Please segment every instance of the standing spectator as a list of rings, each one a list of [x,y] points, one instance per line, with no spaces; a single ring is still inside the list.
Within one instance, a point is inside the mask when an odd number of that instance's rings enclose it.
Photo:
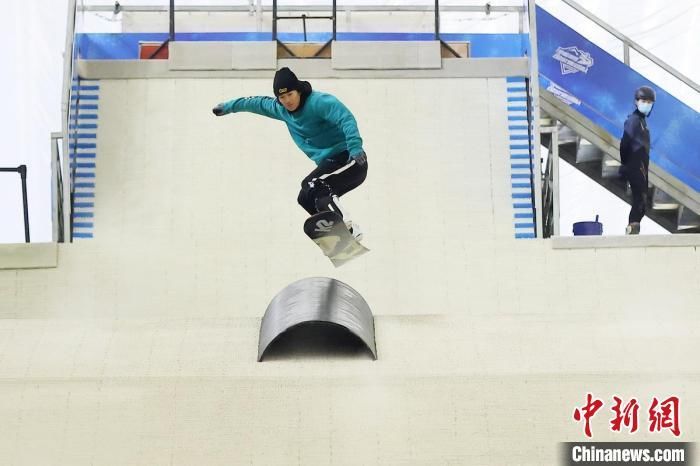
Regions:
[[[655,90],[647,86],[642,86],[636,90],[634,95],[636,110],[629,115],[624,125],[624,131],[620,145],[620,152],[622,165],[621,172],[630,184],[632,192],[632,205],[625,234],[632,235],[640,234],[640,223],[646,212],[648,204],[648,174],[650,147],[650,134],[646,119],[651,113],[656,97]]]

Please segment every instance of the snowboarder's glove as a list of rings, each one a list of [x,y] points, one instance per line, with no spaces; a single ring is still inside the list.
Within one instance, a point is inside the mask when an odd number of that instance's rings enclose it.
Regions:
[[[352,161],[355,161],[358,166],[362,166],[366,164],[367,162],[367,157],[365,152],[364,151],[359,154],[351,158]]]
[[[213,114],[217,116],[221,116],[224,115],[224,104],[218,104],[217,106],[212,109]]]

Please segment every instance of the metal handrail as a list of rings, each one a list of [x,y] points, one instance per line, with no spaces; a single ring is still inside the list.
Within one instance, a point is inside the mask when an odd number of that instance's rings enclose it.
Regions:
[[[30,230],[28,208],[27,181],[27,165],[20,165],[17,167],[0,167],[0,173],[19,173],[21,180],[21,184],[23,204],[23,215],[25,234],[25,242],[30,243]]]
[[[618,39],[623,43],[624,52],[624,63],[629,66],[630,65],[629,54],[629,48],[633,49],[670,74],[697,92],[700,92],[700,85],[696,83],[691,79],[628,37],[618,31],[613,27],[589,11],[584,8],[574,0],[561,0],[566,4],[599,26]]]
[[[70,91],[72,87],[73,71],[75,28],[76,17],[78,9],[76,0],[69,0],[68,5],[65,47],[64,52],[63,77],[63,89],[61,105],[62,117],[62,125],[63,153],[64,155],[63,166],[59,168],[62,172],[62,180],[71,180],[69,169],[70,165],[70,146],[69,123]],[[64,217],[61,225],[67,225],[70,219],[71,206],[65,204],[72,202],[70,193],[65,191],[70,188],[70,182],[63,186],[64,191],[62,195],[62,199],[63,205],[61,210]],[[72,235],[68,237],[72,242]],[[64,231],[61,236],[65,234]]]
[[[342,11],[361,12],[432,12],[435,7],[427,5],[397,5],[393,6],[381,5],[350,5],[342,5]],[[525,13],[525,6],[503,6],[491,5],[487,6],[471,5],[442,5],[441,12],[467,12],[482,13],[488,10],[491,13],[495,12],[510,13]],[[175,7],[176,12],[207,12],[211,13],[222,12],[250,12],[250,5],[184,5]],[[162,5],[120,5],[120,12],[168,12],[170,7]],[[302,12],[327,11],[329,6],[318,4],[316,5],[290,5],[276,8],[282,12]],[[78,12],[113,12],[115,7],[108,5],[79,5]],[[269,5],[261,5],[261,12],[271,12],[273,7]]]
[[[60,147],[62,143],[63,136],[61,132],[51,133],[51,169],[52,179],[51,183],[52,207],[52,217],[53,229],[52,238],[54,242],[64,242],[65,238],[64,233],[64,217],[63,213],[65,192],[63,182],[61,151]]]

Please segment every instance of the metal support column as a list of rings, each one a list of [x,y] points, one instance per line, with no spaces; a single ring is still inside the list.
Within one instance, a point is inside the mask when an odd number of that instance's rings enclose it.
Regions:
[[[20,165],[18,169],[21,179],[22,186],[23,206],[24,219],[25,235],[25,242],[28,243],[30,242],[30,231],[28,211],[27,181],[27,165]]]
[[[439,0],[435,0],[434,14],[435,16],[435,40],[441,40],[440,37],[440,25],[439,4]]]
[[[273,41],[277,41],[277,0],[273,0],[272,5],[272,39]]]
[[[529,30],[530,46],[531,54],[530,58],[529,87],[529,97],[528,108],[531,108],[531,119],[529,123],[532,125],[532,142],[533,146],[531,152],[534,165],[533,171],[536,175],[533,180],[534,190],[535,194],[533,198],[535,214],[536,237],[542,238],[543,234],[542,223],[543,218],[542,213],[542,201],[541,158],[539,153],[541,144],[540,131],[540,94],[537,37],[536,14],[536,5],[535,0],[528,0]]]
[[[51,157],[51,184],[52,206],[52,242],[64,242],[64,222],[63,209],[64,205],[63,198],[65,191],[63,185],[62,166],[60,145],[63,138],[61,133],[51,133],[50,145]]]
[[[550,142],[546,167],[545,172],[541,175],[543,179],[543,192],[538,194],[542,195],[543,213],[543,238],[559,235],[559,221],[560,215],[559,198],[559,151],[558,128],[557,120],[540,127],[541,134],[548,134],[550,138]]]
[[[332,41],[336,41],[337,31],[337,1],[333,0],[332,5]]]
[[[553,201],[553,236],[560,236],[560,191],[559,168],[559,151],[558,128],[558,121],[554,122],[555,129],[552,133],[551,139],[552,149],[552,179]]]
[[[169,41],[174,43],[175,39],[175,0],[170,0],[169,9]]]
[[[60,168],[64,182],[62,196],[62,206],[61,210],[63,217],[61,224],[64,227],[70,224],[70,214],[72,205],[70,165],[71,158],[70,153],[69,122],[70,115],[69,111],[70,107],[70,91],[72,86],[73,72],[73,63],[75,52],[75,46],[74,42],[75,34],[75,26],[77,11],[77,0],[69,0],[68,5],[65,46],[63,56],[64,60],[63,69],[63,88],[61,104],[62,118],[62,145],[64,157],[62,165]],[[58,236],[64,238],[68,241],[72,242],[72,234],[61,231]]]

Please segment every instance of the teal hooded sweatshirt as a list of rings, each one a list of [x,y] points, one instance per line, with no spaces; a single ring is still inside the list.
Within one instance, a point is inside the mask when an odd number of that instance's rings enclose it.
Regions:
[[[224,114],[242,112],[249,112],[254,113],[285,122],[292,138],[301,151],[318,165],[324,160],[347,150],[351,158],[358,157],[364,153],[361,139],[354,116],[337,98],[329,94],[313,90],[308,96],[302,107],[294,112],[289,112],[276,98],[262,96],[233,99],[223,104]]]

